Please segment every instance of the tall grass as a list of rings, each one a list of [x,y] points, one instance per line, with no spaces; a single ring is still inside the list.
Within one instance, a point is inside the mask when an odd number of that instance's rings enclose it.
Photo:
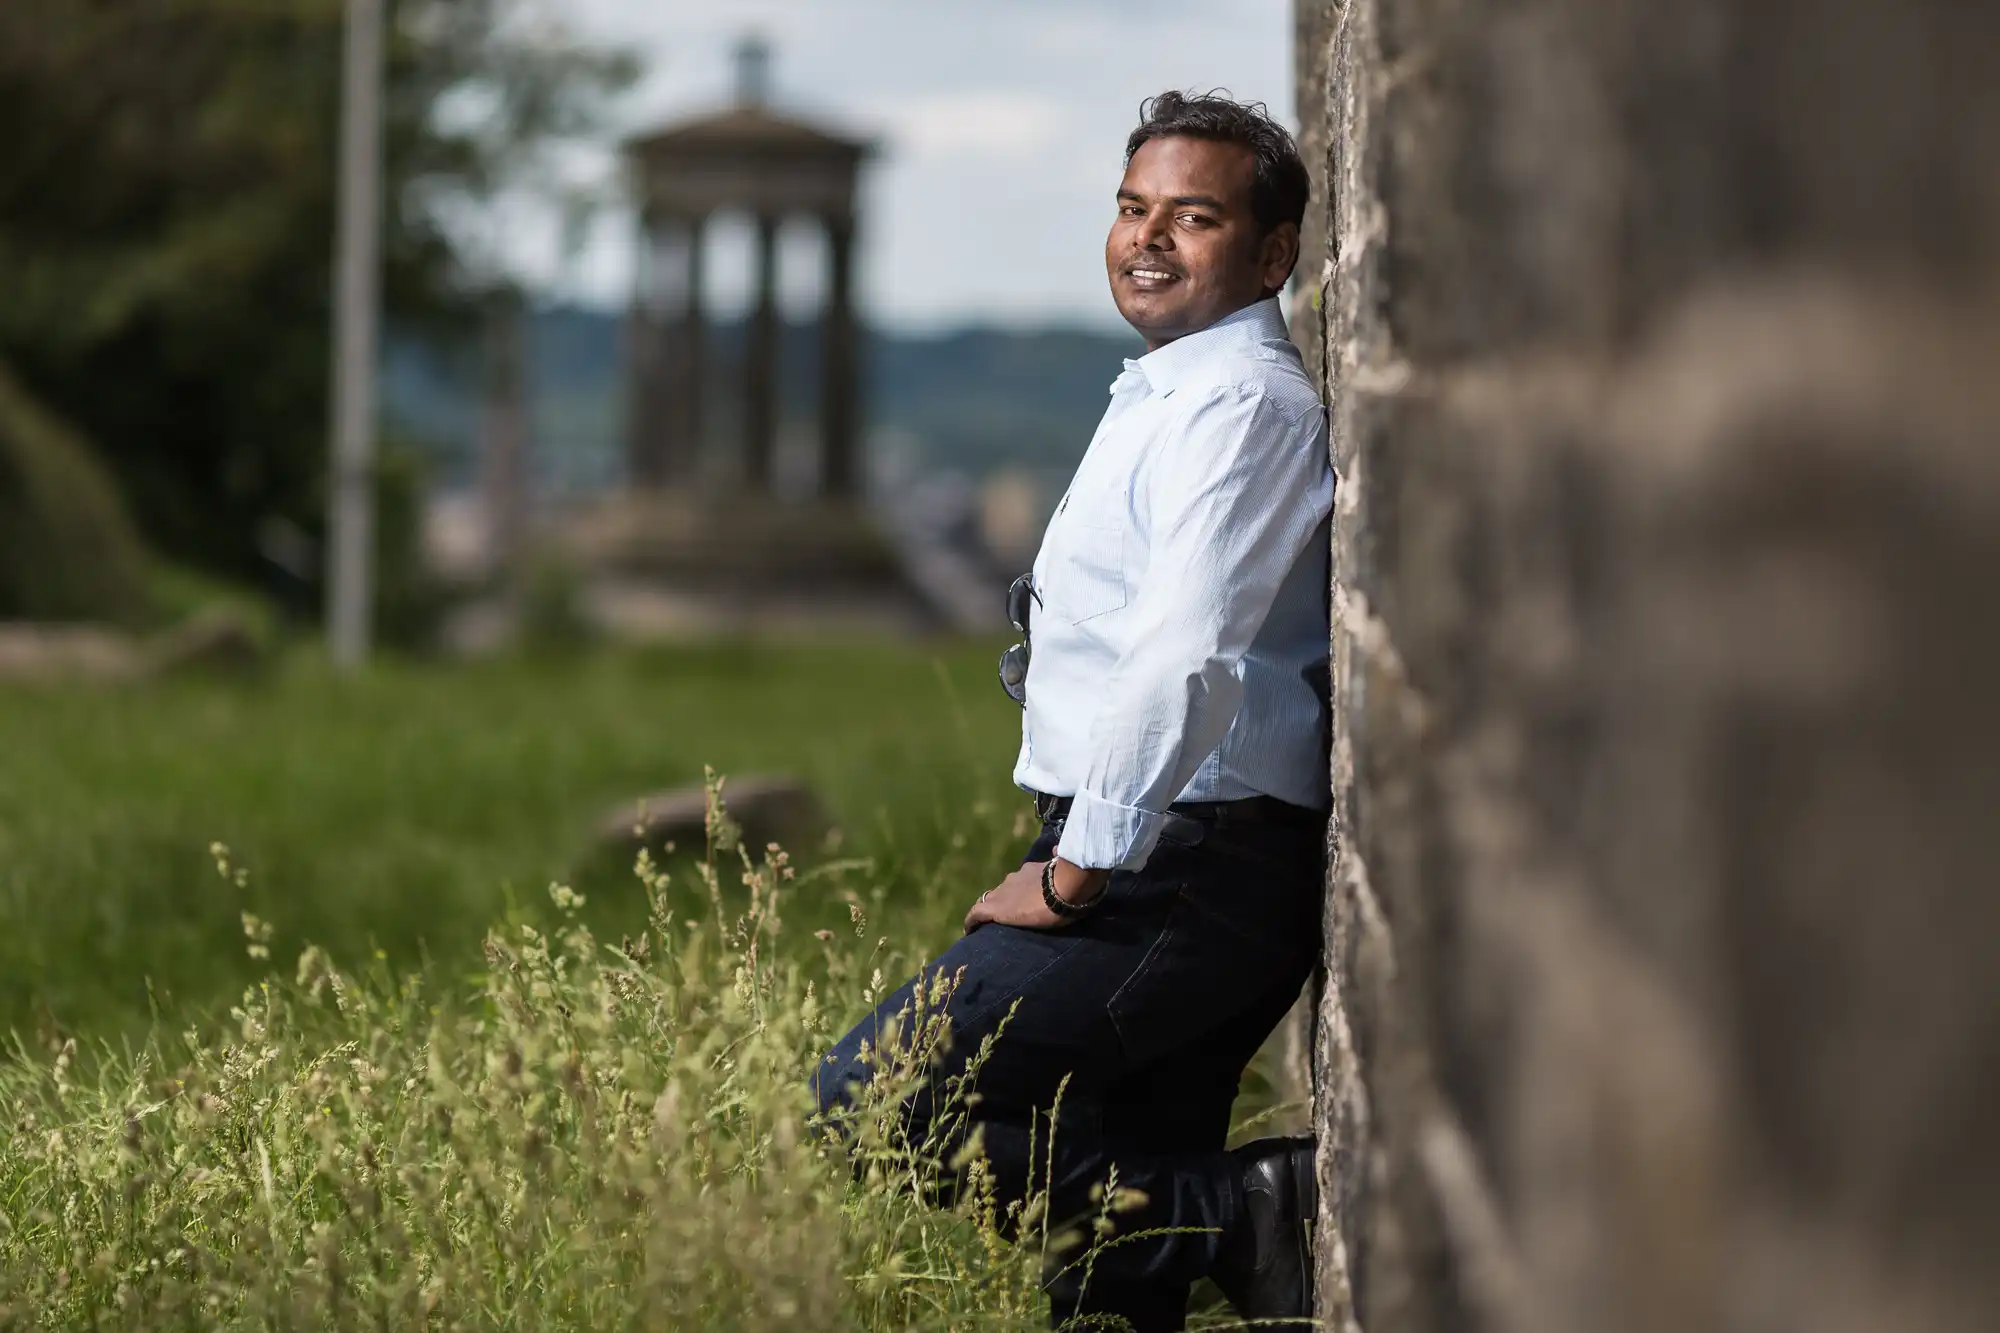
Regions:
[[[607,938],[635,929],[647,910],[624,857],[597,855],[592,830],[600,816],[651,790],[700,782],[705,763],[731,774],[796,773],[823,795],[843,836],[840,855],[871,857],[899,925],[945,933],[967,898],[994,882],[1021,799],[1008,782],[1021,716],[993,682],[993,644],[723,643],[454,667],[388,662],[353,678],[332,678],[311,659],[283,661],[259,682],[170,681],[131,689],[0,686],[0,1031],[144,1034],[152,1014],[226,1005],[259,971],[239,946],[238,917],[245,909],[275,923],[274,948],[290,957],[310,939],[341,958],[368,959],[379,948],[393,967],[477,967],[482,930],[513,907],[546,923],[545,884],[561,879],[589,896],[583,918]],[[216,881],[204,849],[220,838],[258,871],[245,886]],[[956,874],[936,912],[925,916],[932,876]],[[837,925],[841,916],[805,921],[820,905],[804,901],[794,913],[805,926]]]
[[[0,1072],[0,1328],[1007,1329],[1039,1327],[1041,1245],[1003,1243],[990,1194],[977,1188],[949,1211],[924,1206],[919,1165],[889,1108],[941,1031],[931,1018],[908,1058],[885,1071],[847,1137],[813,1132],[807,1074],[854,1004],[869,1004],[916,960],[872,932],[864,864],[837,861],[801,874],[775,846],[753,856],[721,810],[712,806],[710,852],[677,886],[642,853],[636,870],[650,906],[644,930],[610,945],[590,932],[574,889],[550,886],[556,929],[519,925],[487,935],[484,977],[466,994],[379,965],[351,972],[316,947],[247,989],[220,1028],[156,1035],[133,1055],[79,1063],[73,1039],[53,1054],[17,1049]],[[797,892],[846,901],[850,926],[791,941],[783,919]],[[245,914],[245,949],[261,963],[269,956],[270,924]],[[217,868],[232,885],[245,876],[218,845]],[[742,912],[725,908],[727,880],[746,895]]]
[[[1006,777],[1018,712],[991,687],[991,650],[972,644],[937,658],[879,647],[719,648],[474,671],[392,669],[347,684],[289,673],[248,691],[194,685],[127,694],[56,691],[0,697],[0,1032],[14,1031],[0,1065],[0,1329],[1023,1329],[1043,1326],[1042,1264],[1060,1233],[1031,1201],[1008,1217],[979,1182],[947,1210],[926,1205],[924,1154],[901,1140],[893,1107],[943,1035],[932,1010],[838,1138],[813,1131],[808,1071],[835,1036],[955,933],[955,918],[1031,832]],[[706,856],[610,871],[579,855],[583,833],[608,800],[701,773],[700,756],[802,772],[826,794],[844,837],[813,864],[753,847],[716,811]],[[1270,1101],[1254,1074],[1245,1102]]]

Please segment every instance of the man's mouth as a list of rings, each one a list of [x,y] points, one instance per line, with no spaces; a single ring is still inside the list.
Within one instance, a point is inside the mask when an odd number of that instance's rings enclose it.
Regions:
[[[1134,284],[1143,288],[1162,287],[1179,279],[1180,275],[1169,270],[1142,265],[1127,267],[1125,274]]]

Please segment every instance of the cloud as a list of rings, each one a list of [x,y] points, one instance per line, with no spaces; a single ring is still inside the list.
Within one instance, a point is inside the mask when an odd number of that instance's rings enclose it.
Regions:
[[[885,103],[879,110],[893,125],[892,150],[922,157],[940,157],[967,154],[1013,158],[1028,157],[1055,144],[1073,116],[1045,94],[1023,91],[985,90],[896,100]]]
[[[651,72],[627,103],[620,128],[630,131],[715,108],[730,96],[732,45],[746,28],[758,27],[773,41],[775,101],[783,108],[881,139],[883,154],[865,173],[859,282],[867,315],[889,326],[918,327],[977,320],[1117,322],[1102,275],[1102,244],[1125,141],[1144,98],[1167,87],[1229,87],[1242,96],[1265,98],[1281,116],[1290,104],[1290,0],[729,0],[552,0],[590,37],[629,44],[648,60]],[[553,252],[553,228],[513,228],[517,266],[560,291],[609,304],[622,299],[630,278],[630,217],[606,219],[581,254],[562,261]]]

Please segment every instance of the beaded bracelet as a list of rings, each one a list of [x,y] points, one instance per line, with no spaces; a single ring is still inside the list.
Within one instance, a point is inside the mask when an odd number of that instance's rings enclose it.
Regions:
[[[1054,889],[1054,869],[1057,861],[1052,857],[1044,866],[1041,877],[1042,894],[1045,904],[1052,913],[1066,919],[1075,919],[1086,915],[1102,901],[1108,884],[1083,903],[1072,903],[1064,899]]]

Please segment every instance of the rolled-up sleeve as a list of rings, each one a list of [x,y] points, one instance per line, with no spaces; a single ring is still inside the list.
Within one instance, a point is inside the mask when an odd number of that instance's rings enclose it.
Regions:
[[[1136,869],[1147,861],[1164,822],[1166,809],[1225,737],[1243,701],[1242,663],[1287,575],[1330,511],[1334,484],[1327,460],[1323,411],[1278,402],[1253,385],[1209,389],[1188,405],[1177,427],[1161,439],[1145,480],[1150,552],[1134,596],[1130,638],[1103,690],[1089,732],[1089,759],[1057,848],[1062,858],[1083,867]]]

